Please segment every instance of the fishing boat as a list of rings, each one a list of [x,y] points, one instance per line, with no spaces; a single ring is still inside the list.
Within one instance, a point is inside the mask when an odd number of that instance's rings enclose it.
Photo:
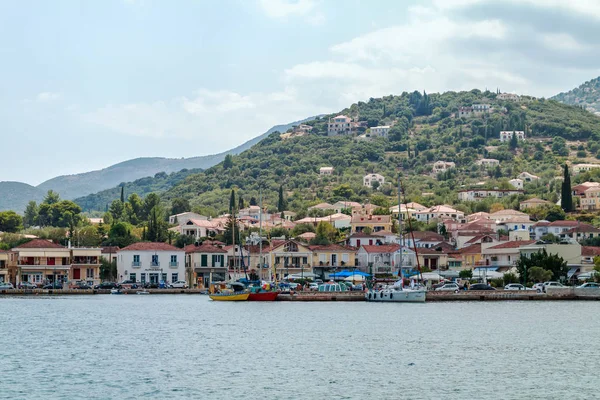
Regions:
[[[119,295],[123,294],[123,291],[120,289],[111,289],[110,293],[112,294]]]
[[[229,286],[225,289],[221,289],[217,292],[208,294],[210,298],[215,301],[247,301],[250,295],[250,291],[246,290],[244,284],[233,282],[227,285]]]
[[[143,290],[141,291],[135,292],[139,295],[148,295],[151,293],[145,290]]]
[[[425,302],[426,296],[426,290],[420,287],[414,287],[408,288],[404,287],[403,270],[403,255],[404,239],[402,233],[401,193],[402,189],[400,178],[398,178],[398,223],[399,241],[401,245],[399,255],[400,255],[398,275],[400,279],[392,285],[384,286],[380,288],[375,288],[372,283],[365,293],[365,300],[369,302],[403,302],[412,303]],[[410,216],[408,216],[408,220],[410,225]],[[418,263],[418,255],[417,257],[417,265]]]
[[[275,301],[279,294],[279,291],[273,290],[271,289],[268,283],[267,286],[263,285],[262,287],[250,287],[249,289],[250,291],[248,301]]]

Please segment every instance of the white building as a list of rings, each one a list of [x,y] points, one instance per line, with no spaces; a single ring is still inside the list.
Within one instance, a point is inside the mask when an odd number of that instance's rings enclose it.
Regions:
[[[512,139],[513,135],[516,135],[518,140],[525,140],[525,135],[524,131],[501,131],[500,134],[500,141],[503,142],[509,141]]]
[[[473,104],[472,108],[474,113],[486,113],[490,111],[491,109],[491,108],[490,104]]]
[[[516,94],[510,93],[501,93],[497,95],[497,99],[499,100],[506,101],[512,101],[517,102],[520,100],[520,96]]]
[[[377,126],[375,127],[371,127],[370,130],[371,137],[388,137],[389,129],[390,131],[390,126]]]
[[[127,280],[142,283],[174,282],[180,280],[185,280],[185,251],[165,243],[138,242],[117,251],[117,273],[120,281]]]
[[[486,167],[487,168],[498,166],[500,162],[496,159],[490,159],[482,158],[484,159],[477,160],[476,163],[477,165]]]
[[[461,201],[479,201],[483,199],[493,197],[498,198],[502,198],[516,194],[522,194],[524,191],[515,189],[514,190],[508,189],[473,189],[469,190],[462,190],[458,191],[458,199]]]
[[[321,167],[319,171],[319,174],[322,175],[332,175],[334,170],[334,168],[332,167]]]
[[[523,180],[516,178],[509,180],[509,182],[508,183],[514,187],[514,188],[519,190],[523,189]]]
[[[523,172],[516,177],[526,182],[529,182],[540,179],[539,176],[534,175],[527,172]]]
[[[172,215],[169,218],[169,223],[172,224],[177,224],[182,225],[186,223],[188,221],[192,219],[199,220],[206,220],[209,218],[208,217],[192,212],[185,212],[180,214]]]
[[[440,161],[436,161],[433,165],[432,170],[432,172],[435,176],[439,173],[447,171],[448,169],[455,168],[456,164],[454,162]]]
[[[444,218],[450,218],[456,221],[461,221],[465,219],[464,212],[455,209],[449,206],[445,205],[438,205],[414,213],[414,218],[418,221],[424,222],[428,222],[434,219],[440,220]]]
[[[580,174],[578,173],[588,172],[594,169],[600,168],[600,164],[576,164],[572,166],[572,170],[574,174]]]
[[[352,127],[353,127],[351,118],[344,115],[339,115],[329,120],[328,127],[328,135],[331,136],[341,134],[348,134],[352,132]]]
[[[363,185],[367,187],[372,187],[373,183],[374,182],[378,182],[380,187],[384,184],[385,180],[383,176],[379,174],[373,173],[374,174],[369,174],[364,176],[363,179]]]

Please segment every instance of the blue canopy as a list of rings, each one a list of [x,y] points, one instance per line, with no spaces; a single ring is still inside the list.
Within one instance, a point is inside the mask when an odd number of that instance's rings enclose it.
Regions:
[[[364,277],[370,276],[370,274],[360,271],[352,271],[345,270],[332,274],[330,274],[329,277],[334,279],[337,278],[346,278],[353,275],[366,276]]]

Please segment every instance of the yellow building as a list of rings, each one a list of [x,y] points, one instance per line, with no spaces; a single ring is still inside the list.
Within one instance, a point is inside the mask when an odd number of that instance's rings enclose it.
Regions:
[[[100,268],[102,253],[102,248],[71,248],[71,265],[69,279],[72,285],[78,282],[84,282],[92,286],[100,283]]]
[[[392,231],[392,221],[390,215],[373,215],[357,214],[352,216],[351,225],[352,233],[360,232],[364,232],[366,228],[370,228],[371,232],[388,231]]]
[[[294,240],[287,240],[271,247],[269,254],[270,261],[269,264],[274,269],[277,279],[280,280],[288,275],[306,273],[311,273],[314,262],[313,255],[313,251],[306,245]]]
[[[0,250],[0,283],[7,282],[13,283],[13,285],[16,285],[15,277],[16,278],[17,253],[9,251]]]

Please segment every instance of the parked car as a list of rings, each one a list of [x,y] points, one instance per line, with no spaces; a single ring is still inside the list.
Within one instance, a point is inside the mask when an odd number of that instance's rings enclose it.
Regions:
[[[84,282],[80,282],[75,285],[74,288],[75,289],[85,290],[92,289],[92,287],[86,283]]]
[[[159,283],[151,282],[146,282],[145,284],[144,282],[143,288],[150,289],[158,289],[159,287]]]
[[[454,283],[445,283],[444,285],[435,289],[435,291],[448,291],[455,292],[460,290],[460,288],[458,284]]]
[[[576,287],[579,289],[598,289],[600,288],[600,284],[593,282],[587,282],[583,284]]]
[[[319,285],[318,283],[314,282],[309,284],[309,290],[312,291],[318,291]]]
[[[138,288],[138,283],[134,281],[130,280],[123,280],[119,285],[119,287],[126,288],[126,289],[129,288],[134,289]]]
[[[34,283],[28,282],[18,282],[20,283],[16,286],[20,289],[37,289],[38,287]]]
[[[103,282],[99,284],[94,286],[94,289],[115,289],[119,287],[120,286],[116,283],[112,282]]]
[[[0,283],[0,290],[10,290],[14,289],[14,286],[9,282],[2,282],[4,283]]]
[[[443,280],[436,284],[433,284],[431,287],[434,291],[438,289],[439,288],[443,287],[446,283],[451,283],[445,280]]]
[[[180,288],[187,289],[188,287],[188,285],[186,281],[180,280],[175,282],[170,285],[171,288]]]
[[[503,290],[512,291],[526,290],[525,286],[524,286],[521,284],[516,283],[513,283],[506,285]]]
[[[543,287],[543,291],[546,292],[547,288],[551,287],[556,288],[563,288],[567,287],[565,286],[559,282],[555,281],[547,281],[549,282],[544,282]]]
[[[472,284],[469,288],[470,291],[474,291],[491,290],[497,290],[488,284],[478,283],[475,284]]]
[[[543,286],[545,284],[541,283],[537,283],[533,285],[532,290],[534,290],[540,293],[544,291]]]
[[[57,282],[49,284],[43,286],[42,289],[63,289],[63,287],[62,283],[58,283]]]

